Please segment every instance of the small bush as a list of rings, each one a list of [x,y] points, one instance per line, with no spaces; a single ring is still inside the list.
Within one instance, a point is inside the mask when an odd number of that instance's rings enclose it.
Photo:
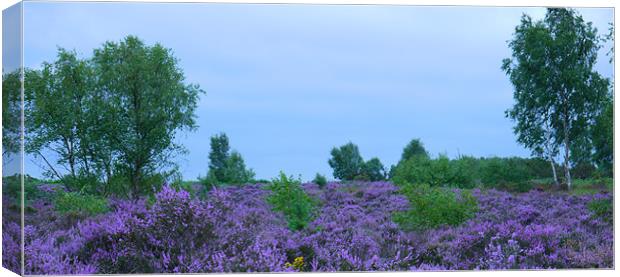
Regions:
[[[54,200],[55,209],[61,214],[89,216],[100,214],[108,211],[108,204],[106,199],[104,198],[91,195],[74,192],[63,192],[58,194]]]
[[[306,227],[313,217],[314,207],[313,201],[305,192],[301,186],[301,181],[292,177],[288,177],[281,171],[279,178],[274,178],[269,188],[273,193],[267,197],[267,202],[270,203],[275,211],[283,212],[287,220],[289,228],[292,230],[300,230]]]
[[[456,226],[473,217],[477,211],[477,201],[469,192],[465,191],[456,192],[445,188],[432,187],[428,185],[417,185],[405,184],[400,188],[400,193],[407,197],[410,203],[410,207],[407,211],[395,213],[393,220],[406,230],[423,230],[432,229],[444,225]]]
[[[613,218],[613,204],[610,198],[602,198],[598,199],[595,199],[588,203],[588,209],[593,213],[595,217],[599,218],[607,222],[612,222]]]
[[[326,177],[318,173],[315,176],[315,177],[312,182],[318,185],[319,187],[319,188],[323,189],[327,183],[327,181]]]

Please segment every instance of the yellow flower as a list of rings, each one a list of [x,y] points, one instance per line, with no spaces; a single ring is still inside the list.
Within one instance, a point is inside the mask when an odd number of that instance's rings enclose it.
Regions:
[[[292,264],[288,262],[284,264],[288,267],[292,267],[300,272],[304,265],[304,258],[300,256],[295,258]]]

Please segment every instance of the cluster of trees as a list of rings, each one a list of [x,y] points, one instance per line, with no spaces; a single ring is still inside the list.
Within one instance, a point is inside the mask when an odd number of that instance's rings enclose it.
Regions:
[[[413,139],[404,149],[399,162],[391,168],[389,176],[392,181],[397,184],[424,184],[433,187],[457,187],[461,188],[490,187],[514,190],[526,190],[532,185],[528,182],[534,179],[542,179],[551,178],[551,171],[547,170],[548,166],[547,162],[539,158],[528,158],[512,157],[502,158],[498,157],[478,158],[470,156],[461,156],[455,159],[450,159],[445,155],[440,154],[435,158],[431,158],[420,139]]]
[[[230,149],[229,140],[225,133],[221,133],[211,137],[210,141],[211,149],[209,156],[208,175],[202,182],[208,185],[231,184],[241,184],[251,182],[255,176],[253,169],[247,169],[244,160],[239,152]]]
[[[586,23],[578,13],[571,9],[549,8],[543,20],[535,21],[527,15],[523,15],[521,22],[515,29],[514,37],[509,43],[512,53],[511,58],[504,59],[502,68],[506,73],[514,87],[515,105],[506,112],[506,116],[516,123],[514,130],[518,142],[531,150],[533,155],[547,160],[552,170],[555,181],[559,185],[559,180],[556,173],[556,162],[561,156],[566,184],[570,189],[572,182],[571,172],[573,168],[591,165],[611,176],[613,165],[613,90],[611,82],[594,70],[598,51],[601,47],[601,40],[613,40],[613,27],[607,36],[600,37],[590,21]]]
[[[185,149],[174,142],[177,131],[196,129],[194,113],[199,96],[203,92],[198,85],[185,83],[183,72],[171,50],[159,44],[147,45],[137,37],[129,36],[119,42],[106,42],[87,59],[79,58],[74,51],[59,49],[56,60],[50,63],[44,63],[40,69],[24,69],[25,152],[39,156],[44,161],[48,174],[61,180],[74,190],[105,195],[114,193],[136,198],[140,195],[152,191],[162,184],[175,169],[175,165],[170,162],[171,158]],[[3,75],[3,84],[9,91],[20,91],[19,72]],[[6,150],[15,151],[15,147],[7,147]],[[12,145],[5,137],[2,142]],[[8,92],[3,95],[15,95]]]
[[[366,161],[361,157],[358,146],[350,142],[337,148],[335,146],[331,151],[331,157],[328,162],[333,169],[333,173],[334,177],[344,181],[355,180],[359,180],[376,181],[383,180],[387,177],[385,168],[379,159],[376,157]]]

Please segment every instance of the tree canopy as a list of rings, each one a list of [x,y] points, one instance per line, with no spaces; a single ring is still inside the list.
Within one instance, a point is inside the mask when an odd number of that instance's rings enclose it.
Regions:
[[[608,89],[609,81],[593,69],[600,46],[596,28],[589,22],[585,22],[582,17],[573,10],[560,8],[549,8],[543,20],[535,21],[527,15],[523,15],[520,25],[516,27],[513,39],[509,43],[513,56],[504,60],[502,66],[514,87],[515,105],[505,113],[508,117],[516,122],[514,130],[517,135],[517,141],[527,147],[537,156],[543,156],[553,162],[559,152],[563,152],[565,175],[569,188],[571,184],[570,170],[571,166],[571,153],[577,149],[586,149],[591,142],[591,126],[601,112],[605,99],[609,98]]]
[[[121,183],[129,183],[128,193],[135,197],[160,185],[167,174],[166,168],[174,168],[170,158],[184,149],[174,141],[178,131],[195,129],[195,111],[199,95],[204,92],[196,85],[186,83],[183,72],[171,50],[159,44],[147,45],[137,37],[129,36],[119,42],[106,42],[88,59],[78,58],[74,51],[59,49],[56,61],[49,63],[44,63],[41,70],[35,70],[25,84],[26,107],[27,151],[43,156],[53,174],[67,182],[81,178],[81,185],[77,189],[84,190],[84,179],[92,180],[92,191],[107,193],[112,179],[121,179]],[[63,176],[42,154],[42,149],[58,154],[57,164],[67,169],[69,175]]]

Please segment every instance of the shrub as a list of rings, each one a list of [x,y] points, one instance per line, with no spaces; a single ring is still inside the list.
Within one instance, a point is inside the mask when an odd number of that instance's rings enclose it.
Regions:
[[[318,173],[315,176],[315,177],[312,182],[318,185],[319,187],[319,188],[323,189],[327,183],[327,181],[326,177]]]
[[[470,187],[470,180],[469,182],[465,171],[458,168],[445,155],[441,155],[436,159],[430,159],[423,156],[414,156],[405,161],[398,164],[394,169],[392,178],[395,183],[427,184],[433,187],[442,186],[459,186]]]
[[[411,205],[408,211],[394,213],[394,221],[399,224],[402,228],[409,230],[425,230],[439,227],[443,225],[456,226],[473,217],[477,211],[477,201],[468,191],[455,191],[443,188],[432,187],[427,185],[417,185],[405,184],[401,186],[400,193],[407,197]]]
[[[494,158],[482,159],[481,170],[481,180],[485,187],[490,188],[497,188],[512,191],[524,191],[527,187],[527,181],[535,177],[530,172],[523,158],[504,158],[492,157]]]
[[[53,184],[55,185],[46,185],[44,189],[42,186],[43,181],[25,174],[24,179],[24,198],[26,207],[30,206],[31,201],[42,198],[48,198],[52,196],[56,190],[57,190],[63,186]],[[17,174],[10,176],[2,177],[3,192],[17,207],[21,207],[21,178],[19,174]]]
[[[592,200],[588,203],[588,209],[593,213],[595,217],[599,218],[604,221],[611,223],[613,220],[613,204],[611,198],[600,198]]]
[[[60,213],[64,215],[73,215],[90,216],[107,212],[108,210],[108,206],[107,199],[101,197],[75,192],[62,192],[55,197],[54,202],[55,209]]]
[[[314,204],[312,200],[305,192],[301,186],[301,181],[292,177],[288,177],[281,171],[279,178],[274,178],[269,188],[273,193],[267,198],[267,202],[270,203],[275,211],[283,212],[287,220],[289,228],[292,230],[300,230],[306,227],[313,217]]]

